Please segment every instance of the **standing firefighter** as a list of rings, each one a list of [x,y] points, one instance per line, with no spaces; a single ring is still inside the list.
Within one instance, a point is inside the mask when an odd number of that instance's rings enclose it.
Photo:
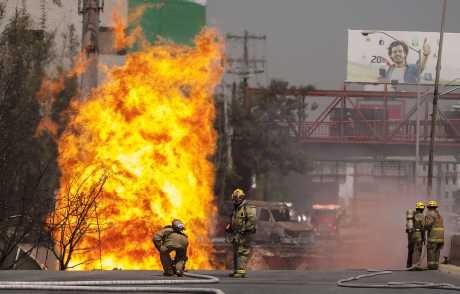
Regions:
[[[175,218],[170,226],[166,226],[154,235],[153,242],[160,254],[160,258],[163,268],[165,276],[171,276],[175,274],[178,276],[182,276],[184,271],[187,258],[188,237],[183,232],[185,228],[184,224],[179,220]],[[174,251],[175,253],[175,257],[172,261],[170,254]]]
[[[430,200],[427,206],[428,210],[425,217],[425,226],[427,233],[427,257],[428,269],[438,269],[439,263],[440,251],[444,244],[444,230],[443,219],[438,210],[437,211],[438,203],[436,200]]]
[[[425,241],[425,217],[423,213],[425,208],[425,205],[423,201],[418,201],[416,204],[416,210],[414,214],[414,227],[412,235],[411,234],[412,239],[413,249],[411,261],[412,261],[412,265],[414,270],[419,270],[421,269],[420,265],[423,248]]]
[[[414,215],[415,213],[413,209],[408,209],[406,212],[406,231],[408,240],[408,244],[407,246],[408,250],[406,268],[411,268],[413,263],[412,260],[414,248],[413,238],[414,232]]]
[[[240,189],[236,189],[232,194],[232,199],[234,206],[232,213],[231,222],[226,227],[226,231],[231,236],[231,240],[233,247],[233,254],[234,258],[233,263],[234,272],[229,276],[237,278],[242,278],[246,277],[246,269],[250,253],[250,247],[251,235],[255,233],[256,229],[255,222],[255,214],[256,212],[255,207],[249,206],[245,199],[245,193]]]

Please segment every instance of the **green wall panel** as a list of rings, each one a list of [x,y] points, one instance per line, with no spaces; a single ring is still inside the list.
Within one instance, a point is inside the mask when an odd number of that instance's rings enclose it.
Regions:
[[[192,44],[194,36],[198,34],[202,28],[206,25],[206,6],[198,4],[192,1],[182,0],[128,0],[129,11],[131,11],[140,5],[147,4],[160,4],[160,8],[149,8],[145,10],[141,20],[141,26],[147,38],[150,42],[154,42],[158,36],[169,39],[177,43],[184,44]]]

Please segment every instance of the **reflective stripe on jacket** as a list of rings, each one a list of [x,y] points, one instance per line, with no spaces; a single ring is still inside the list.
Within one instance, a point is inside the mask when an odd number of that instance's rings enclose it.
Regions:
[[[427,230],[428,236],[428,242],[437,243],[444,243],[444,230],[443,219],[439,212],[437,210],[433,209],[429,209],[425,217],[425,225]]]
[[[255,218],[256,211],[255,207],[251,206],[245,201],[239,205],[234,207],[232,214],[231,221],[231,227],[234,233],[255,233],[256,229]]]

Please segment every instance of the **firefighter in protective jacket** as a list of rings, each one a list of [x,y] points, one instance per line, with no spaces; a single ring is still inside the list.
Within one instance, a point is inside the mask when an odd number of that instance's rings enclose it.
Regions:
[[[412,266],[412,259],[414,248],[413,240],[414,228],[414,215],[415,213],[413,209],[408,209],[406,212],[406,230],[408,243],[407,246],[407,259],[406,268],[411,268]]]
[[[185,269],[185,265],[187,258],[188,237],[183,232],[185,228],[184,224],[179,220],[175,218],[170,226],[166,226],[154,235],[153,242],[160,254],[160,258],[164,271],[164,275],[171,276],[175,274],[178,276],[182,276]],[[175,253],[175,257],[172,261],[170,254],[174,251]]]
[[[232,200],[234,205],[232,213],[231,222],[226,227],[226,231],[231,237],[231,242],[233,246],[233,273],[230,274],[231,277],[240,278],[244,278],[246,275],[247,264],[250,256],[251,244],[251,235],[256,232],[255,217],[256,211],[255,207],[249,205],[245,199],[245,194],[242,189],[236,189],[232,194]]]
[[[416,204],[416,210],[414,214],[414,219],[413,223],[414,223],[413,231],[411,235],[411,241],[413,248],[411,260],[412,264],[414,270],[419,270],[421,269],[420,265],[423,248],[425,241],[425,218],[424,213],[425,205],[423,201],[418,201]]]
[[[440,250],[441,250],[444,244],[444,230],[443,219],[438,210],[437,211],[438,203],[436,200],[430,200],[427,206],[428,210],[425,217],[425,226],[427,233],[427,259],[428,269],[438,269],[439,265]]]

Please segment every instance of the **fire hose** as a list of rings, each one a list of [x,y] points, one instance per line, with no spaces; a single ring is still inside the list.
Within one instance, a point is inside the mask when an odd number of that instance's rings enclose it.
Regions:
[[[222,290],[216,288],[168,287],[150,286],[153,285],[166,285],[199,284],[209,284],[218,283],[219,279],[213,276],[188,273],[184,273],[184,276],[196,279],[164,280],[117,280],[95,281],[0,281],[0,290],[51,290],[74,291],[83,291],[92,292],[96,291],[113,292],[151,292],[174,293],[202,293],[225,294]]]
[[[415,281],[393,282],[388,282],[383,284],[373,283],[349,283],[350,281],[354,281],[365,278],[374,277],[380,275],[390,274],[394,271],[384,271],[373,272],[368,274],[364,274],[360,275],[339,280],[336,284],[341,287],[360,288],[390,288],[397,289],[420,288],[438,289],[445,290],[453,290],[460,291],[460,287],[449,283],[443,283],[425,282]],[[372,271],[371,269],[367,271]]]
[[[460,287],[449,283],[440,283],[428,282],[412,281],[392,282],[392,281],[385,283],[349,283],[352,281],[356,281],[362,279],[369,278],[382,275],[386,275],[391,274],[396,271],[409,271],[419,266],[426,254],[426,250],[424,248],[420,261],[416,264],[408,268],[400,269],[383,270],[371,269],[367,269],[368,274],[363,274],[356,276],[346,278],[342,279],[337,282],[337,286],[341,287],[358,288],[386,288],[401,289],[420,288],[424,288],[446,290],[451,290],[460,291]]]

